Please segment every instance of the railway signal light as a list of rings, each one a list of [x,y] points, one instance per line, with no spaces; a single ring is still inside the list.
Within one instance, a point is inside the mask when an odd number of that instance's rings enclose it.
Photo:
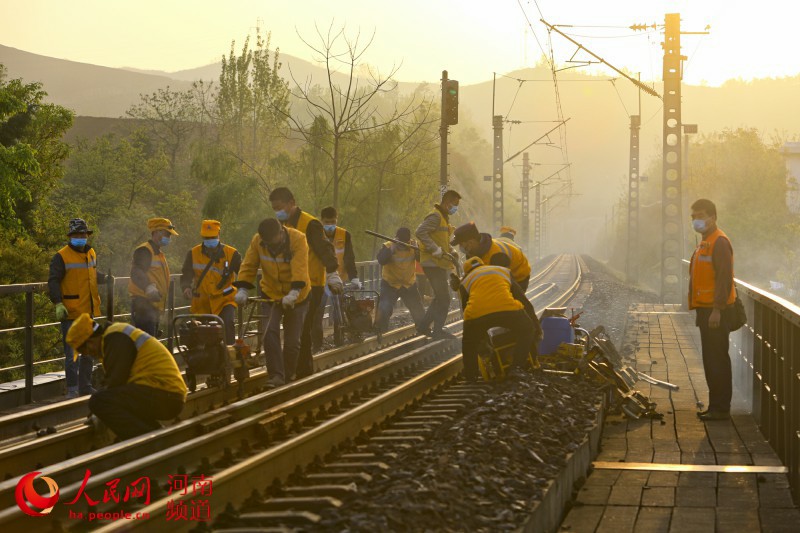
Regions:
[[[456,80],[447,80],[443,85],[443,107],[442,111],[443,123],[446,125],[453,125],[458,124],[458,110],[459,82]]]

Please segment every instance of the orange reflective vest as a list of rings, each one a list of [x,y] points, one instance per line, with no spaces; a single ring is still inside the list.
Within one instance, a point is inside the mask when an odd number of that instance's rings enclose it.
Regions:
[[[309,246],[308,251],[308,273],[311,281],[311,285],[319,287],[325,286],[326,278],[326,270],[324,265],[318,257]],[[286,223],[284,226],[296,229],[306,236],[308,225],[312,220],[317,220],[315,217],[301,210],[297,223],[296,228]]]
[[[87,313],[93,318],[100,313],[100,301],[97,282],[96,257],[95,251],[91,248],[86,252],[77,252],[68,245],[58,251],[65,265],[65,274],[60,283],[62,302],[68,312],[68,319],[75,320],[83,313]]]
[[[506,255],[510,261],[510,268],[514,281],[521,282],[530,276],[531,268],[526,257],[520,248],[515,245],[503,242],[493,238],[490,248],[485,255],[479,257],[488,266],[493,255],[500,253]]]
[[[382,279],[395,289],[412,287],[416,281],[416,265],[415,250],[406,246],[405,250],[396,249],[392,254],[391,262],[382,266]],[[390,249],[394,243],[386,241],[383,246]],[[416,247],[416,242],[412,239],[409,244]]]
[[[337,270],[343,282],[349,281],[349,277],[345,268],[344,261],[344,257],[346,242],[346,229],[337,226],[334,233],[333,237],[328,240],[333,244],[338,263],[338,268]]]
[[[301,232],[290,227],[285,227],[289,240],[289,249],[277,255],[272,255],[257,233],[253,237],[241,265],[238,276],[238,281],[254,284],[258,268],[263,272],[260,284],[261,291],[270,299],[279,301],[290,292],[292,282],[302,281],[306,284],[300,291],[297,303],[304,302],[311,290],[308,268],[309,257],[307,240]]]
[[[161,296],[160,301],[150,303],[160,311],[164,310],[168,294],[170,279],[170,270],[165,255],[161,249],[157,255],[149,242],[145,242],[136,248],[147,248],[151,254],[151,264],[148,273],[148,278],[150,282],[155,284]],[[135,296],[147,299],[145,291],[131,281],[128,286],[130,296]]]
[[[691,291],[689,295],[689,305],[690,309],[701,307],[714,307],[715,284],[716,278],[712,258],[715,244],[719,238],[729,239],[722,230],[718,229],[699,243],[693,255],[690,263]],[[731,282],[731,289],[726,302],[727,305],[733,304],[736,298],[735,285]]]
[[[524,309],[523,303],[515,299],[511,291],[511,274],[508,268],[498,266],[482,265],[474,268],[462,279],[461,285],[468,294],[467,304],[463,314],[464,320],[475,319],[492,313]]]
[[[200,286],[196,286],[198,280],[212,258],[203,253],[203,244],[192,247],[192,264],[194,275],[194,292],[190,312],[197,314],[212,314],[219,315],[225,306],[230,305],[237,308],[234,298],[237,289],[233,285],[235,272],[230,272],[230,266],[236,249],[230,246],[222,244],[222,253],[216,261],[210,267],[201,281]],[[219,287],[221,280],[227,275],[223,287]],[[208,253],[219,253],[215,250]]]

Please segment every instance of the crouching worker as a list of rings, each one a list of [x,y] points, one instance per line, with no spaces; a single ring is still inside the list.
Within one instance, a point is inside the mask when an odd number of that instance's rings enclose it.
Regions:
[[[410,313],[419,334],[426,334],[420,326],[425,314],[416,280],[416,272],[415,265],[419,257],[419,252],[416,248],[416,243],[411,237],[410,228],[400,227],[395,234],[396,239],[415,247],[406,246],[398,243],[386,242],[377,254],[377,261],[382,267],[382,277],[378,313],[376,320],[376,326],[382,332],[387,331],[395,303],[399,297]]]
[[[309,308],[311,285],[309,274],[308,245],[304,233],[289,227],[284,227],[276,218],[266,218],[259,224],[258,232],[252,239],[238,274],[236,301],[239,306],[245,305],[250,292],[255,289],[254,283],[258,269],[262,271],[260,286],[261,292],[271,302],[267,306],[266,330],[264,336],[264,343],[268,376],[267,389],[282,386],[293,378],[296,372],[304,321]],[[281,347],[281,323],[283,327],[283,347]]]
[[[517,374],[525,368],[536,332],[536,328],[530,317],[535,315],[531,304],[518,284],[512,279],[510,270],[506,267],[485,265],[480,258],[474,257],[467,260],[464,265],[465,275],[462,279],[459,289],[463,311],[463,327],[462,350],[465,378],[469,381],[477,380],[479,372],[478,359],[479,348],[486,343],[488,330],[493,327],[502,327],[508,329],[516,340],[510,376]]]
[[[66,341],[78,353],[90,356],[102,362],[106,378],[106,388],[93,393],[89,401],[89,410],[106,425],[121,439],[128,439],[160,428],[159,420],[169,420],[178,416],[183,408],[187,392],[187,388],[174,358],[167,348],[151,335],[129,324],[118,322],[102,326],[85,313],[75,320],[67,333]]]

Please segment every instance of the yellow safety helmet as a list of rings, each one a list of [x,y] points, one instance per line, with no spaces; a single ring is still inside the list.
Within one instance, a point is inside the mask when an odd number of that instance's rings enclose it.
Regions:
[[[93,320],[88,313],[82,313],[78,318],[74,320],[66,336],[66,343],[74,349],[73,359],[77,361],[78,352],[78,348],[84,344],[94,333],[99,327],[99,323]]]
[[[464,262],[463,268],[465,274],[469,274],[473,270],[478,267],[484,265],[484,262],[478,257],[471,257]]]

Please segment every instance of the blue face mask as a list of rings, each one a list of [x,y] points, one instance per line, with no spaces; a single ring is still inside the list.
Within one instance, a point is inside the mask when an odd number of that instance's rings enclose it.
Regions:
[[[160,245],[161,247],[165,247],[169,245],[171,241],[171,238],[169,237],[163,236],[160,241]]]
[[[205,247],[212,249],[217,248],[220,242],[220,238],[207,238],[202,240]]]
[[[451,206],[448,211],[450,215],[452,215],[456,214],[458,210],[458,206],[454,206],[456,205],[452,206]]]
[[[289,213],[282,209],[280,210],[275,212],[275,215],[278,220],[282,222],[287,221],[289,217]]]
[[[336,228],[336,227],[335,223],[334,225],[324,225],[323,227],[325,232],[329,234],[334,233]]]
[[[706,219],[693,219],[692,222],[693,230],[699,233],[704,233],[707,229]]]
[[[87,238],[70,238],[70,244],[75,247],[80,248],[82,248],[86,246],[87,242]]]

